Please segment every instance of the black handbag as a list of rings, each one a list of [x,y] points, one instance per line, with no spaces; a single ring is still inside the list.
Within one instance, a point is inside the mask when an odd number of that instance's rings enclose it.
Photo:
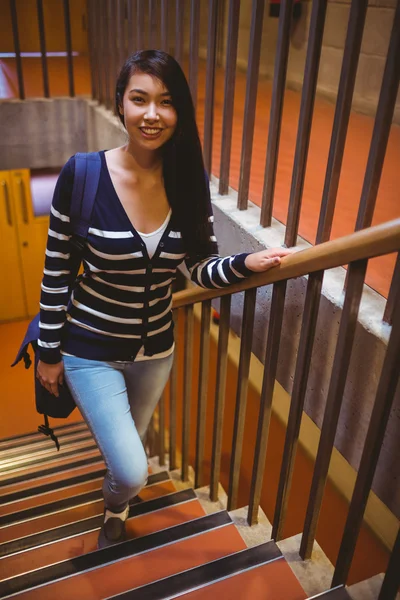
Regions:
[[[70,219],[72,236],[71,241],[76,259],[75,268],[75,275],[72,279],[73,283],[78,275],[82,253],[90,224],[91,217],[99,181],[101,166],[101,160],[98,153],[81,154],[77,153],[75,157],[75,167],[73,189],[71,201]],[[38,427],[38,431],[50,437],[55,443],[58,451],[61,447],[54,431],[50,428],[48,417],[59,418],[65,418],[69,416],[76,406],[75,402],[65,381],[59,388],[59,397],[56,397],[43,387],[36,377],[37,365],[39,361],[37,341],[40,335],[39,323],[41,315],[37,314],[29,324],[24,338],[12,367],[24,360],[25,368],[30,368],[32,361],[28,350],[30,344],[34,353],[35,400],[37,413],[44,415],[44,424]]]

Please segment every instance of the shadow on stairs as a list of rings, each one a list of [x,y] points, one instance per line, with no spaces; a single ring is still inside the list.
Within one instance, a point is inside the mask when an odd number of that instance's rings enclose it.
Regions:
[[[127,525],[128,540],[101,550],[97,550],[97,539],[103,516],[103,505],[101,489],[105,466],[84,423],[57,428],[62,442],[62,451],[55,455],[53,443],[36,433],[0,441],[0,598],[23,598],[27,600],[101,600],[113,598],[128,600],[152,600],[183,597],[188,600],[226,598],[245,600],[304,600],[307,596],[277,545],[272,541],[247,547],[245,540],[227,510],[210,511],[210,507],[203,504],[193,489],[177,489],[168,472],[153,470],[141,494],[142,502],[131,504]],[[343,587],[315,597],[331,600],[344,600],[350,598]]]

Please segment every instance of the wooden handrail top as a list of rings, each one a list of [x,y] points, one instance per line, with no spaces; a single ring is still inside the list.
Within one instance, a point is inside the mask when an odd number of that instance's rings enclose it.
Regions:
[[[257,287],[268,285],[280,281],[299,277],[315,272],[345,265],[355,261],[374,257],[395,252],[400,250],[400,218],[359,231],[343,237],[320,244],[292,254],[282,259],[280,265],[266,272],[255,274],[238,284],[232,285],[226,288],[211,290],[198,287],[185,290],[173,294],[173,310],[184,306]]]

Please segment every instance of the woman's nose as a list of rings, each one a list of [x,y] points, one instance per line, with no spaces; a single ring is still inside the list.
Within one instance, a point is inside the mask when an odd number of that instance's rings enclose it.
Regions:
[[[157,113],[156,107],[154,104],[150,104],[152,105],[149,105],[145,114],[144,117],[147,120],[157,120],[159,119],[159,115]]]

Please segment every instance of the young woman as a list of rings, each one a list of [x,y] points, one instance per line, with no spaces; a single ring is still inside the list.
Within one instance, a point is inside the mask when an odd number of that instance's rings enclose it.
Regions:
[[[99,538],[99,548],[123,540],[130,499],[137,495],[147,480],[148,466],[142,441],[153,412],[169,376],[174,351],[171,286],[178,266],[184,260],[194,283],[207,288],[221,288],[237,282],[257,271],[263,271],[277,265],[289,251],[282,248],[220,258],[218,254],[208,185],[189,87],[179,64],[165,52],[149,50],[137,52],[128,58],[121,71],[116,84],[116,110],[129,138],[124,146],[101,152],[101,174],[88,237],[83,254],[84,275],[71,282],[72,259],[69,213],[74,173],[74,156],[67,162],[59,177],[52,204],[41,299],[40,360],[36,374],[42,384],[57,397],[59,384],[65,379],[105,461],[107,472],[103,485],[105,506],[104,521]]]

